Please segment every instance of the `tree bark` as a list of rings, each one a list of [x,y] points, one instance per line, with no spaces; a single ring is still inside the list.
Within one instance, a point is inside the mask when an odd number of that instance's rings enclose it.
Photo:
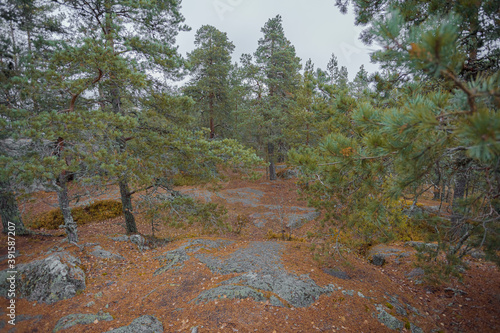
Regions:
[[[121,196],[122,208],[125,218],[126,230],[127,234],[133,234],[138,232],[136,224],[134,215],[132,214],[133,210],[131,196],[127,180],[121,180],[119,183],[120,192]]]
[[[451,222],[452,222],[453,233],[458,236],[462,234],[465,229],[462,223],[464,217],[462,211],[461,207],[460,202],[464,197],[465,192],[468,178],[467,169],[470,160],[464,157],[459,157],[456,162],[457,171],[455,177],[455,183],[453,197]]]
[[[211,93],[209,95],[209,117],[210,135],[210,139],[213,139],[215,136],[214,117],[214,95],[215,94]]]
[[[66,172],[63,171],[60,175],[58,181],[58,187],[57,192],[59,204],[64,220],[64,227],[65,227],[69,243],[78,243],[77,225],[72,216],[70,207],[69,202],[69,198],[67,185],[68,179]]]
[[[0,216],[2,220],[3,229],[3,233],[7,233],[9,229],[9,222],[14,223],[15,227],[15,235],[25,235],[30,233],[25,227],[22,221],[21,217],[14,193],[9,190],[8,184],[0,181]]]
[[[270,180],[275,180],[277,179],[275,167],[274,145],[274,144],[270,142],[268,144],[269,168],[269,174]]]

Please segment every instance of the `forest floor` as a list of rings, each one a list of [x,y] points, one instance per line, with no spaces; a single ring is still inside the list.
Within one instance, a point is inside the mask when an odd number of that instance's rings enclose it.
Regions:
[[[314,260],[311,248],[318,243],[321,217],[299,197],[294,179],[271,181],[247,181],[231,175],[227,180],[216,187],[185,186],[176,189],[205,201],[224,205],[228,211],[228,224],[242,227],[239,233],[208,232],[196,224],[178,228],[162,224],[155,234],[157,239],[168,238],[169,242],[151,242],[151,225],[141,216],[136,217],[139,231],[149,242],[149,248],[142,251],[132,242],[115,240],[124,234],[122,217],[81,226],[78,230],[81,248],[65,243],[63,231],[43,231],[51,236],[16,237],[16,246],[20,253],[16,261],[17,265],[46,257],[55,252],[64,251],[81,260],[81,266],[86,275],[86,288],[74,297],[51,304],[39,303],[22,299],[17,300],[17,322],[14,328],[5,323],[8,300],[0,296],[0,332],[52,332],[58,321],[69,314],[86,314],[109,313],[114,319],[110,321],[98,320],[86,325],[77,325],[59,332],[105,332],[128,324],[141,315],[153,315],[163,323],[164,332],[257,332],[500,332],[500,272],[494,264],[481,259],[467,258],[469,269],[464,274],[461,282],[455,279],[439,287],[429,285],[419,280],[414,249],[402,243],[379,246],[378,251],[389,253],[384,266],[375,266],[364,256],[344,247],[340,254],[333,252],[320,260]],[[22,204],[23,216],[28,217],[53,209],[56,202],[56,194],[42,192]],[[91,254],[96,246],[124,258],[104,259]],[[291,231],[295,237],[291,242],[271,237],[281,234],[282,230]],[[118,199],[118,190],[112,189],[96,199]],[[8,268],[5,260],[0,262],[0,271]],[[0,244],[8,244],[6,236],[1,234]],[[7,253],[7,246],[1,245],[0,256]]]

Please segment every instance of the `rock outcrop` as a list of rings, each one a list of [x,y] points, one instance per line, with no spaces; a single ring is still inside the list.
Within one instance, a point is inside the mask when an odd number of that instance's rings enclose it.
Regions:
[[[74,297],[78,291],[85,289],[85,274],[82,268],[78,266],[82,263],[79,259],[72,256],[66,252],[60,252],[51,255],[44,259],[38,260],[25,264],[19,264],[16,268],[17,272],[16,277],[17,296],[32,301],[42,302],[50,304],[62,300]],[[7,279],[12,275],[8,270],[0,271],[0,295],[6,297],[9,289],[9,283]]]

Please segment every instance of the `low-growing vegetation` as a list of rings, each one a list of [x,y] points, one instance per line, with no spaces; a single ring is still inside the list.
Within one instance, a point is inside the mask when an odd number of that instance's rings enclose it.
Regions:
[[[101,221],[114,218],[123,215],[121,202],[110,200],[103,200],[101,201],[97,201],[88,205],[80,207],[76,207],[71,210],[74,221],[80,226],[88,223]],[[42,229],[53,230],[57,229],[62,225],[64,225],[64,219],[60,209],[53,209],[53,210],[46,212],[34,217],[31,221],[28,222],[29,227],[35,229]]]

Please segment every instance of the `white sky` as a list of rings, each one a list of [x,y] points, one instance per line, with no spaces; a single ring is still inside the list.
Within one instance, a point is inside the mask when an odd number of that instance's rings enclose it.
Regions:
[[[238,61],[242,53],[248,53],[253,54],[257,48],[259,39],[264,35],[260,30],[268,20],[280,14],[285,34],[294,46],[303,66],[310,57],[316,68],[325,69],[332,53],[336,55],[340,66],[347,66],[351,81],[363,63],[368,73],[373,73],[378,69],[377,65],[370,63],[369,55],[375,48],[365,46],[358,38],[361,28],[354,25],[354,17],[351,10],[347,15],[341,14],[338,8],[334,6],[335,0],[187,0],[183,0],[181,13],[186,17],[185,23],[193,29],[189,32],[184,32],[179,35],[177,41],[180,53],[184,55],[194,49],[194,38],[196,31],[203,25],[211,25],[226,33],[235,46],[235,50],[233,54],[233,62]]]

